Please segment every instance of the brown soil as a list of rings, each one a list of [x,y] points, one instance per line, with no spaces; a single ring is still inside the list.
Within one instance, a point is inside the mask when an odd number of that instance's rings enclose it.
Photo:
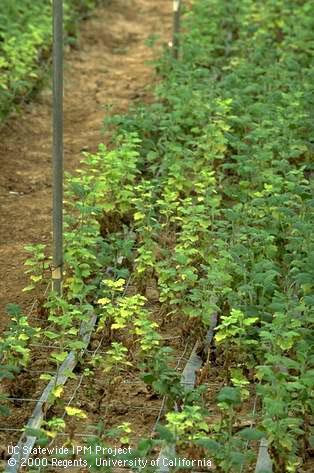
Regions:
[[[123,371],[119,375],[109,372],[104,373],[102,368],[93,367],[90,363],[94,357],[95,349],[99,355],[106,351],[110,345],[101,332],[95,332],[90,343],[89,352],[84,357],[84,363],[77,366],[75,370],[77,378],[68,380],[61,397],[47,412],[46,419],[64,416],[65,406],[70,405],[84,410],[87,419],[79,419],[65,416],[66,426],[66,437],[61,433],[49,446],[54,447],[64,445],[64,440],[69,446],[69,440],[74,445],[84,445],[89,437],[96,434],[98,427],[102,424],[105,432],[126,422],[130,423],[132,431],[130,435],[130,444],[133,449],[141,438],[151,438],[159,412],[164,422],[165,407],[161,398],[153,394],[140,379],[136,365]],[[6,405],[12,410],[9,420],[5,419],[6,425],[18,430],[7,432],[0,430],[0,469],[5,464],[7,445],[11,444],[16,445],[21,434],[20,429],[28,421],[35,404],[30,402],[15,401]],[[170,318],[160,330],[160,335],[165,339],[164,343],[172,347],[175,353],[174,362],[177,369],[181,372],[190,354],[192,346],[191,341],[182,340],[178,334],[179,318]],[[39,399],[46,382],[39,380],[35,372],[29,382],[30,370],[17,376],[18,382],[8,382],[5,389],[11,397]],[[33,370],[40,370],[47,372],[53,372],[54,368],[47,359],[49,355],[49,349],[42,346],[40,350],[33,349],[31,366]],[[154,318],[162,326],[159,314],[159,304],[148,303],[148,307]],[[106,438],[106,445],[121,447],[120,442],[116,439]],[[89,468],[66,468],[73,473],[88,472]],[[86,368],[91,368],[91,376],[84,376],[82,371]],[[56,473],[60,469],[52,467],[46,470],[50,473]],[[137,287],[129,287],[129,296],[137,291]],[[87,456],[81,455],[82,460]],[[1,462],[1,452],[3,457]]]
[[[164,43],[169,42],[171,19],[171,0],[109,0],[104,7],[98,9],[92,17],[82,24],[80,36],[77,46],[66,53],[64,114],[65,122],[64,150],[65,170],[72,171],[78,167],[82,149],[94,151],[102,140],[101,131],[106,106],[114,104],[114,111],[126,110],[131,102],[139,98],[144,101],[149,93],[147,86],[153,83],[154,79],[152,68],[146,62],[154,57],[152,50],[145,45],[145,40],[152,34],[158,34]],[[50,243],[51,237],[51,88],[45,88],[36,100],[25,107],[19,116],[12,116],[0,131],[0,332],[4,330],[8,320],[4,310],[7,303],[18,303],[26,310],[30,307],[31,297],[21,292],[28,282],[24,272],[23,263],[26,256],[24,245],[31,243]]]

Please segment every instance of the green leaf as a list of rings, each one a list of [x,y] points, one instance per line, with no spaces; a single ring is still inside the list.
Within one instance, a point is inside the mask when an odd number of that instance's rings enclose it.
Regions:
[[[256,429],[247,427],[238,432],[238,435],[242,438],[248,441],[257,441],[261,439],[265,434],[264,434]]]
[[[54,352],[49,356],[58,362],[62,363],[66,358],[68,356],[68,352]]]
[[[0,415],[5,416],[6,416],[6,417],[11,415],[11,413],[10,409],[6,406],[0,404]]]
[[[158,425],[156,429],[159,435],[161,440],[163,440],[168,444],[174,444],[175,442],[175,437],[173,433],[167,428],[161,425]]]
[[[5,309],[8,315],[12,316],[13,317],[17,317],[22,315],[22,311],[21,307],[17,304],[10,303],[8,304],[7,304]]]
[[[220,449],[221,449],[221,444],[216,441],[209,438],[200,438],[195,441],[196,444],[210,451],[216,452],[217,451]]]
[[[223,402],[229,404],[240,404],[241,402],[241,394],[240,389],[226,386],[222,388],[217,397],[218,402]]]
[[[44,374],[41,374],[39,379],[47,381],[50,381],[51,380],[53,376],[52,375],[47,373],[42,373]]]
[[[81,341],[77,340],[79,341],[71,341],[67,343],[67,345],[71,350],[75,350],[82,349],[86,348],[87,345],[86,342]]]
[[[46,330],[45,329],[44,334],[47,338],[52,340],[55,339],[59,338],[59,334],[51,331],[50,330]]]

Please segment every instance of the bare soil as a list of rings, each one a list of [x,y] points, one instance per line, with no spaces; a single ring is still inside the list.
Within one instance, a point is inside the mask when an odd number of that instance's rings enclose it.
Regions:
[[[134,100],[145,101],[149,96],[149,86],[155,82],[154,72],[147,62],[153,58],[153,52],[144,42],[151,34],[157,34],[165,44],[170,40],[172,2],[168,0],[109,0],[82,24],[77,45],[66,52],[64,111],[65,126],[64,137],[65,148],[64,152],[65,170],[72,171],[78,168],[82,150],[95,151],[103,138],[101,134],[102,123],[108,107],[113,105],[113,111],[125,111]],[[27,311],[32,301],[22,290],[27,284],[23,266],[26,256],[24,245],[32,243],[51,243],[51,231],[52,190],[51,183],[51,88],[47,87],[39,95],[36,100],[25,106],[19,115],[14,114],[0,131],[0,334],[9,322],[4,307],[9,303],[18,303]]]

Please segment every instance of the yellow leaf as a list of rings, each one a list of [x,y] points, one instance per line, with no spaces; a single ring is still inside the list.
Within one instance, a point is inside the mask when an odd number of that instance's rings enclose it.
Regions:
[[[52,392],[53,396],[57,398],[60,398],[63,392],[63,386],[58,386],[54,388]]]
[[[136,221],[141,220],[146,216],[143,213],[139,212],[135,212],[134,215],[134,220]]]
[[[46,435],[51,438],[53,439],[57,436],[57,432],[51,431],[49,431],[45,430]]]
[[[23,333],[19,335],[18,338],[18,339],[24,341],[26,341],[30,338],[25,334]]]
[[[77,418],[85,419],[87,418],[87,414],[82,410],[81,409],[69,406],[68,405],[65,409],[66,413],[70,416],[79,417]]]
[[[111,329],[117,329],[124,328],[126,325],[124,323],[118,322],[116,323],[115,323],[111,325]]]
[[[32,281],[37,282],[41,281],[42,280],[42,276],[41,275],[37,275],[36,277],[36,275],[32,275],[30,278]]]
[[[105,297],[105,298],[98,299],[97,303],[102,304],[100,305],[105,305],[110,303],[111,301],[110,299]]]
[[[114,282],[115,287],[122,287],[125,283],[125,279],[121,278],[118,279],[118,280]]]
[[[216,343],[217,341],[218,343],[222,341],[227,338],[227,335],[223,333],[217,333],[215,336]]]

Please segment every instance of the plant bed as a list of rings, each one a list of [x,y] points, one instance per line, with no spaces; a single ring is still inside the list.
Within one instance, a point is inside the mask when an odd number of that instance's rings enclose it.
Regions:
[[[82,433],[98,413],[111,430],[115,415],[122,421],[113,432],[101,426],[96,441],[137,445],[142,456],[154,454],[162,442],[170,443],[185,455],[189,452],[210,457],[217,471],[229,473],[255,470],[260,438],[266,438],[274,473],[310,470],[313,372],[312,367],[313,261],[313,201],[311,184],[307,177],[311,171],[313,122],[310,118],[313,106],[311,53],[312,21],[310,2],[264,1],[223,2],[216,0],[201,0],[186,11],[179,60],[174,60],[168,50],[156,65],[163,79],[156,88],[156,103],[136,107],[127,115],[113,116],[105,123],[114,130],[111,146],[101,145],[96,153],[85,153],[86,170],[69,178],[67,196],[67,261],[66,300],[57,300],[53,297],[45,304],[53,327],[42,334],[59,339],[61,356],[76,337],[70,328],[86,316],[86,308],[92,305],[99,318],[97,331],[103,350],[90,366],[81,366],[92,382],[82,381],[87,396],[73,398],[73,424],[79,419]],[[192,347],[197,339],[203,340],[214,312],[219,315],[213,343],[198,350],[204,364],[198,375],[196,389],[184,394],[169,348],[182,357],[182,346],[165,339],[177,334]],[[152,415],[145,424],[144,402],[150,399],[149,408],[161,408],[164,396],[176,408],[165,415],[165,425],[156,437],[151,435]],[[130,407],[125,397],[134,392],[143,416],[134,420],[133,436],[131,410],[120,406],[120,400]],[[63,433],[68,425],[59,421],[65,406],[60,402],[56,409],[52,433]],[[65,442],[75,443],[72,421]],[[135,375],[147,385],[136,392]],[[131,374],[131,392],[122,383]],[[94,396],[96,405],[87,406],[86,398]],[[62,337],[55,333],[62,326]],[[69,310],[73,318],[64,317]]]

